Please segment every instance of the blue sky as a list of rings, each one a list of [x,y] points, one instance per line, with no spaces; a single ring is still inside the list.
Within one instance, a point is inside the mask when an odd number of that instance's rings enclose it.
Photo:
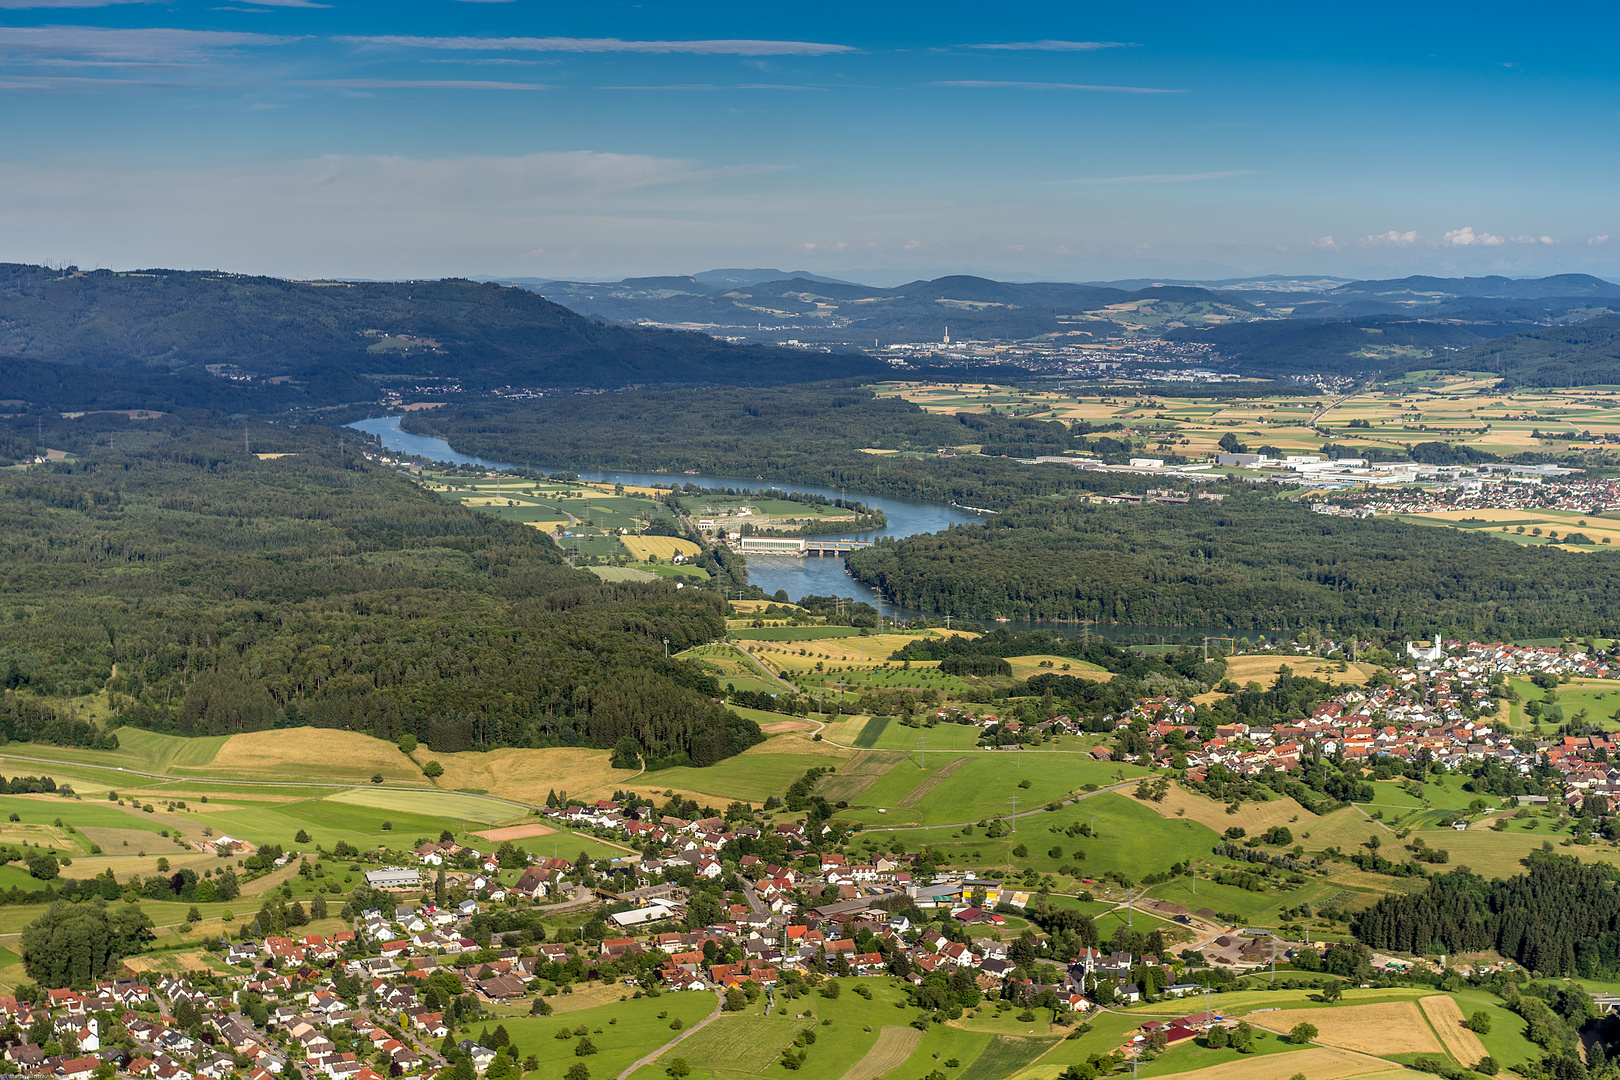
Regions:
[[[743,266],[798,268],[885,283],[955,271],[1010,278],[1213,277],[1264,272],[1371,275],[1588,272],[1620,278],[1620,67],[1612,58],[1620,17],[1613,5],[1581,5],[1560,13],[1489,4],[826,4],[465,2],[461,0],[0,1],[0,260],[215,268],[293,276],[434,276],[460,274],[601,278]]]

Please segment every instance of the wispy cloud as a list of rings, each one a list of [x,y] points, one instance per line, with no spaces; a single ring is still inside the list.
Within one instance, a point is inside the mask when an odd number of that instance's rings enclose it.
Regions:
[[[120,4],[161,2],[161,0],[0,0],[0,10],[61,9],[81,9],[105,7]]]
[[[1505,242],[1501,237],[1482,232],[1477,234],[1470,225],[1459,229],[1445,232],[1443,242],[1448,245],[1457,246],[1500,246]]]
[[[854,52],[853,47],[828,43],[743,39],[670,41],[637,41],[614,38],[516,37],[497,38],[477,37],[442,37],[382,35],[339,37],[344,43],[373,46],[474,51],[530,51],[534,52],[687,54],[757,56],[776,55],[820,56]]]
[[[969,80],[949,80],[932,82],[926,85],[941,87],[981,89],[986,88],[997,88],[1035,90],[1059,90],[1135,94],[1181,94],[1185,90],[1111,85],[1017,81]]]
[[[536,91],[553,89],[551,85],[530,83],[481,80],[424,80],[364,78],[313,80],[300,81],[298,85],[332,89],[357,90],[386,89],[446,89],[469,90]]]
[[[1311,246],[1320,250],[1337,250],[1339,246],[1333,235],[1326,235],[1314,239],[1310,241]]]
[[[288,8],[303,8],[308,9],[313,8],[324,9],[331,8],[332,4],[312,2],[314,0],[247,0],[257,7],[266,6]]]
[[[786,84],[773,84],[752,83],[723,85],[719,84],[613,85],[601,86],[597,89],[619,91],[685,91],[708,92],[731,90],[821,91],[827,88],[821,87]]]
[[[0,57],[11,59],[69,58],[110,62],[153,63],[191,63],[201,61],[218,52],[247,47],[258,48],[291,44],[300,38],[241,32],[202,31],[170,28],[118,29],[87,27],[57,26],[53,27],[0,27]]]
[[[1606,244],[1611,237],[1607,234],[1603,234],[1594,236],[1588,239],[1587,244],[1590,246],[1600,246]]]
[[[1537,244],[1550,246],[1559,243],[1556,239],[1550,236],[1546,235],[1537,236],[1533,235],[1520,235],[1512,238],[1512,242],[1519,244],[1526,244],[1533,245]]]
[[[969,44],[965,48],[984,50],[1011,51],[1082,52],[1097,51],[1109,49],[1139,47],[1139,43],[1098,41],[1074,41],[1045,39],[1037,41]]]
[[[1223,171],[1177,174],[1143,174],[1061,180],[1053,183],[1079,185],[1150,184],[1180,183],[1223,179],[1254,174],[1258,170],[1228,170]]]

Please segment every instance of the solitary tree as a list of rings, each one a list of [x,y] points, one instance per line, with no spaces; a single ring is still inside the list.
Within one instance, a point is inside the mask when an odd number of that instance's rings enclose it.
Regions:
[[[1289,1038],[1292,1043],[1299,1044],[1307,1043],[1315,1040],[1319,1033],[1316,1026],[1308,1022],[1302,1022],[1295,1025],[1289,1033]]]

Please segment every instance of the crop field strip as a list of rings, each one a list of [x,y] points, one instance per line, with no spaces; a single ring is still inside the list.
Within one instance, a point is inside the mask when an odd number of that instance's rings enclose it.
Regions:
[[[837,773],[823,778],[818,787],[818,793],[832,802],[844,801],[853,802],[868,789],[891,768],[905,759],[905,754],[893,751],[862,750]]]
[[[921,1041],[922,1035],[917,1029],[907,1026],[884,1026],[881,1030],[878,1040],[859,1062],[842,1075],[841,1080],[882,1080],[904,1064]]]
[[[1418,1003],[1448,1053],[1461,1065],[1470,1066],[1488,1054],[1478,1035],[1464,1026],[1465,1018],[1456,1000],[1448,995],[1432,995],[1419,999]]]

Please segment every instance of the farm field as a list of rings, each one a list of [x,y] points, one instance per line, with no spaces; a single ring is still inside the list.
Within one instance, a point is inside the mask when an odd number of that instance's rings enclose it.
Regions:
[[[525,1055],[532,1053],[539,1058],[541,1076],[560,1076],[566,1068],[582,1060],[573,1053],[579,1038],[558,1039],[553,1036],[566,1024],[570,1028],[583,1024],[591,1029],[589,1036],[599,1052],[586,1059],[594,1077],[612,1077],[677,1035],[670,1027],[671,1020],[679,1016],[687,1026],[696,1024],[718,1008],[714,993],[698,991],[664,994],[656,998],[629,999],[552,1017],[510,1017],[503,1020],[513,1042],[521,1047]]]
[[[919,1075],[939,1065],[934,1056],[959,1059],[967,1069],[995,1036],[940,1024],[923,1033],[900,1022],[908,1013],[893,1007],[905,997],[892,980],[866,978],[859,983],[871,992],[871,1002],[847,990],[856,980],[843,979],[844,992],[833,1000],[814,994],[791,1005],[796,1016],[781,1006],[763,1016],[763,998],[739,1013],[723,1014],[717,1021],[634,1074],[634,1080],[667,1080],[665,1070],[676,1057],[689,1062],[692,1080],[738,1080],[781,1075],[778,1053],[808,1026],[818,1034],[816,1042],[806,1048],[806,1062],[793,1074],[797,1080],[843,1080],[865,1064],[869,1067],[864,1075]]]
[[[1574,389],[1519,388],[1505,393],[1493,390],[1494,376],[1412,372],[1400,383],[1352,394],[1336,402],[1312,427],[1311,418],[1332,401],[1324,396],[1283,395],[1235,402],[1156,395],[1143,399],[1127,390],[1081,396],[992,385],[987,389],[895,382],[875,386],[881,396],[900,396],[934,413],[984,412],[994,408],[999,414],[1123,424],[1152,440],[1167,434],[1177,439],[1179,452],[1195,458],[1213,453],[1221,436],[1230,433],[1246,444],[1274,446],[1286,453],[1320,453],[1327,442],[1349,443],[1376,461],[1379,449],[1402,450],[1413,441],[1442,440],[1502,455],[1597,446],[1590,437],[1620,432],[1620,400],[1612,388],[1583,387]]]
[[[533,805],[543,803],[547,789],[567,790],[572,796],[601,798],[636,775],[636,770],[612,769],[608,751],[579,748],[520,749],[508,748],[484,752],[469,751],[451,754],[437,754],[420,747],[415,756],[423,761],[439,760],[445,769],[437,784],[442,788],[488,794]]]
[[[1075,861],[1087,877],[1100,877],[1111,870],[1136,878],[1167,869],[1174,863],[1205,858],[1218,835],[1191,821],[1168,821],[1133,799],[1116,793],[1103,793],[1050,813],[1040,813],[1017,821],[1017,831],[998,839],[985,838],[976,828],[973,834],[947,827],[892,832],[911,849],[926,844],[930,851],[941,853],[957,866],[1004,867],[1014,863],[1010,850],[1022,842],[1029,850],[1029,856],[1015,861],[1043,873],[1056,873],[1058,866]],[[1068,827],[1081,824],[1091,827],[1097,836],[1066,836]],[[887,845],[892,834],[873,828],[866,834]],[[1074,860],[1074,850],[1085,851],[1084,860]],[[1054,847],[1062,850],[1058,856],[1050,853]]]
[[[207,770],[210,774],[269,779],[340,779],[364,782],[375,773],[394,781],[422,781],[420,768],[391,744],[359,733],[324,728],[290,728],[231,735],[205,765],[172,765],[176,769]]]
[[[638,561],[646,562],[656,559],[668,562],[678,555],[690,558],[699,554],[701,550],[697,544],[683,538],[664,536],[649,535],[647,536],[625,536],[620,538],[620,542]]]
[[[1417,1002],[1408,1001],[1321,1008],[1290,1009],[1280,1024],[1312,1023],[1320,1032],[1316,1041],[1322,1044],[1361,1053],[1382,1056],[1402,1054],[1437,1054],[1445,1052]],[[1266,1024],[1266,1017],[1260,1017],[1258,1022]]]
[[[845,814],[868,825],[932,825],[982,820],[1012,813],[1015,799],[1020,812],[1068,797],[1088,783],[1103,785],[1115,782],[1116,773],[1129,779],[1142,774],[1140,767],[1094,761],[1082,754],[1041,752],[943,751],[927,754],[926,767],[911,771],[905,763],[891,770],[868,791],[861,806],[852,806]]]

